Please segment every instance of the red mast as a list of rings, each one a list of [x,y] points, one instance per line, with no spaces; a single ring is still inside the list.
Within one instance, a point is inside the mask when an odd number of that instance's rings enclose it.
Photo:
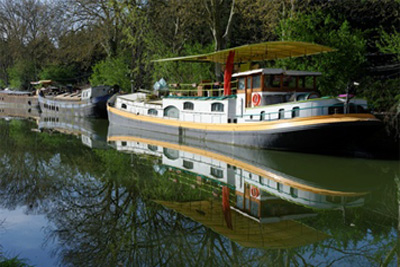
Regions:
[[[225,71],[224,74],[224,95],[226,96],[231,95],[231,81],[232,73],[234,65],[234,61],[235,51],[233,50],[234,51],[229,51],[229,54],[227,58]]]

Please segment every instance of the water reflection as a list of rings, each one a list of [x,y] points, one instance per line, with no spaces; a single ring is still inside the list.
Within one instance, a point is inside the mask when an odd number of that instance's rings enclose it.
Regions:
[[[263,205],[263,201],[274,199],[282,199],[288,202],[311,208],[322,209],[330,209],[362,206],[364,202],[364,197],[383,180],[393,177],[390,171],[383,173],[384,165],[370,161],[360,160],[349,161],[349,159],[332,157],[328,157],[242,148],[217,144],[212,147],[207,147],[201,143],[181,144],[178,140],[172,140],[173,136],[164,136],[151,139],[151,132],[133,131],[131,129],[110,125],[108,133],[108,140],[119,151],[140,154],[151,155],[159,158],[159,166],[154,166],[159,170],[163,171],[167,169],[194,175],[203,179],[211,180],[219,184],[227,185],[235,191],[237,208],[259,218],[261,222],[267,220],[260,217],[268,216],[267,205]],[[378,182],[374,175],[381,175]],[[359,176],[363,176],[363,180],[359,180]]]
[[[131,132],[110,126],[108,136],[111,145],[118,149],[91,148],[81,143],[83,139],[69,134],[74,130],[53,130],[39,123],[42,132],[30,131],[38,126],[28,121],[0,121],[0,208],[10,210],[26,206],[25,214],[43,214],[49,222],[45,229],[42,245],[49,247],[60,265],[94,266],[115,265],[295,265],[341,265],[357,262],[361,265],[378,264],[387,261],[393,264],[396,259],[397,245],[397,230],[399,199],[394,178],[398,174],[397,163],[382,161],[355,160],[287,153],[270,152],[199,143],[183,144],[171,136],[153,136],[145,132]],[[231,229],[228,222],[229,216],[224,208],[229,202]],[[8,244],[0,243],[6,251]],[[97,128],[93,129],[92,134],[98,134]],[[226,198],[227,187],[230,193]]]
[[[26,119],[38,120],[40,116],[40,111],[38,107],[36,106],[21,105],[5,103],[1,103],[0,106],[0,118],[8,120],[13,119],[21,118]]]
[[[69,116],[58,114],[44,114],[42,113],[38,122],[38,129],[41,131],[46,131],[50,132],[54,131],[65,134],[74,135],[81,138],[82,144],[91,148],[103,149],[107,148],[106,142],[107,128],[107,122],[103,120]]]

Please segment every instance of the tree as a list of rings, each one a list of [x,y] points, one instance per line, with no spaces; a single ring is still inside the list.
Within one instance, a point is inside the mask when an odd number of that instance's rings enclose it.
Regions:
[[[10,72],[5,70],[10,70],[13,74],[12,80],[13,86],[21,86],[25,88],[28,86],[27,81],[36,79],[41,67],[52,60],[52,56],[55,50],[54,42],[56,29],[60,28],[61,17],[59,11],[58,1],[45,3],[37,0],[26,0],[20,1],[2,0],[0,4],[0,60],[1,64],[0,77],[8,83],[10,79],[8,76]],[[30,72],[24,73],[17,71],[22,69],[21,62],[26,62],[29,66]],[[19,73],[25,77],[15,77]]]
[[[392,33],[388,33],[382,29],[381,32],[381,37],[380,41],[378,41],[376,45],[382,53],[390,53],[394,54],[399,62],[400,62],[400,32],[398,31],[393,27],[393,29]]]
[[[73,65],[64,66],[62,65],[48,65],[44,67],[43,68],[39,74],[39,78],[42,80],[52,80],[62,84],[71,83],[76,82],[75,78],[77,75],[76,71]]]
[[[186,83],[186,84],[195,82],[198,83],[204,80],[214,80],[214,73],[211,68],[211,65],[207,63],[197,63],[175,62],[165,62],[161,63],[154,63],[153,81],[162,78],[166,79],[170,83]],[[212,52],[214,46],[211,44],[204,46],[198,43],[192,45],[186,43],[181,51],[183,55],[202,54]],[[159,50],[154,56],[155,58],[168,57],[176,57],[180,55],[169,52],[167,48]]]
[[[93,68],[93,73],[89,79],[92,86],[103,85],[108,85],[112,86],[115,85],[119,85],[123,90],[128,91],[130,90],[130,81],[129,76],[130,72],[128,62],[130,60],[125,57],[121,56],[120,57],[112,58],[110,57],[96,64]]]
[[[154,37],[174,55],[184,55],[183,50],[185,45],[194,43],[198,43],[203,45],[207,45],[212,42],[212,38],[207,30],[208,25],[207,24],[205,11],[199,0],[158,0],[156,1],[149,1],[148,6],[147,4],[150,25],[154,32],[156,33]]]
[[[218,51],[225,48],[229,42],[235,13],[235,0],[202,0],[203,4],[206,11],[208,25],[214,39],[215,51]]]
[[[123,45],[122,39],[121,24],[120,17],[116,15],[119,12],[116,3],[118,1],[98,0],[69,0],[65,2],[65,10],[67,10],[67,16],[70,22],[68,32],[76,33],[81,31],[89,33],[89,38],[92,42],[92,47],[99,45],[103,48],[107,56],[113,57],[117,55],[122,43]]]
[[[30,61],[21,59],[21,60],[16,61],[15,64],[7,69],[9,78],[9,84],[10,88],[15,89],[28,89],[29,87],[30,81],[34,80],[35,74],[35,68],[34,64]]]
[[[319,88],[323,94],[336,94],[344,92],[349,82],[358,80],[362,76],[366,60],[365,56],[366,42],[361,31],[352,29],[346,20],[338,20],[320,10],[309,13],[299,13],[292,18],[287,19],[282,23],[278,29],[278,34],[285,40],[291,40],[317,43],[335,48],[338,51],[311,57],[281,61],[281,65],[291,68],[315,71],[320,71],[323,75],[319,80]]]

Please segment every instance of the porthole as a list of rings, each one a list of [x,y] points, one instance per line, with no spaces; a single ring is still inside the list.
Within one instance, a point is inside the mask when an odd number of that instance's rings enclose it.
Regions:
[[[184,110],[194,110],[194,104],[191,102],[184,102],[183,107]]]
[[[292,118],[299,117],[300,113],[300,108],[298,107],[293,107],[292,112]]]
[[[284,119],[285,117],[285,110],[283,109],[279,109],[278,119]]]
[[[155,109],[149,109],[147,113],[149,115],[155,115],[155,117],[158,113],[159,112]]]
[[[265,111],[262,111],[260,114],[260,121],[264,121],[265,119]]]
[[[164,109],[164,117],[177,118],[179,118],[179,110],[174,106],[169,106]]]
[[[213,103],[211,106],[211,111],[218,112],[223,112],[224,110],[224,104],[220,103]]]

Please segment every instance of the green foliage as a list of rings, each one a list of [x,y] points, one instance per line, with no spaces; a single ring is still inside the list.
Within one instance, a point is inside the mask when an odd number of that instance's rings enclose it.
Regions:
[[[70,83],[74,81],[74,78],[77,74],[73,66],[52,65],[47,65],[49,66],[44,67],[40,73],[39,74],[39,78],[42,80],[51,80],[56,81],[60,83]]]
[[[155,63],[154,68],[153,78],[155,81],[163,78],[169,83],[188,83],[199,82],[203,80],[214,80],[214,73],[211,64],[203,63],[196,63],[174,62],[166,62],[162,63]],[[182,52],[182,55],[186,55],[201,54],[208,53],[213,51],[213,45],[211,44],[204,46],[199,43],[196,43],[192,45],[184,45]],[[180,56],[172,53],[168,53],[166,48],[164,48],[164,51],[159,51],[154,57],[158,59],[162,58],[177,57]]]
[[[392,53],[396,55],[398,61],[399,60],[400,62],[400,32],[396,31],[396,30],[393,26],[393,31],[392,33],[388,33],[383,30],[381,30],[381,40],[376,44],[380,51],[384,53]]]
[[[122,56],[114,58],[108,58],[96,64],[93,68],[93,73],[89,79],[92,86],[103,85],[119,85],[122,90],[128,91],[130,90],[129,67],[127,63],[127,59]]]
[[[326,14],[321,11],[316,11],[311,13],[299,13],[295,17],[283,20],[278,30],[278,34],[285,40],[292,40],[310,42],[321,44],[337,49],[337,51],[307,58],[294,59],[281,61],[279,64],[290,68],[323,72],[323,76],[319,78],[319,89],[324,94],[337,94],[345,91],[347,84],[352,81],[357,80],[363,75],[366,60],[365,55],[366,42],[361,31],[352,29],[346,20],[337,20]]]
[[[359,92],[360,91],[361,95],[368,99],[370,105],[371,104],[375,111],[387,111],[391,109],[400,103],[400,78],[395,79],[379,80],[375,79],[372,77],[366,77],[361,83]]]
[[[101,168],[99,165],[99,168],[104,180],[102,181],[111,182],[116,182],[130,188],[134,186],[139,175],[137,171],[132,167],[133,162],[131,157],[127,154],[121,153],[115,150],[94,150],[97,162],[101,162]]]
[[[6,83],[1,79],[0,80],[0,88],[5,88],[6,87]]]
[[[31,62],[23,60],[19,60],[11,67],[7,70],[9,77],[9,86],[14,89],[25,89],[29,88],[30,81],[35,80],[36,80],[35,69],[34,64]]]
[[[344,17],[350,24],[353,29],[358,29],[364,32],[364,37],[367,41],[367,50],[371,53],[376,53],[378,50],[375,43],[380,40],[382,32],[380,31],[392,32],[394,25],[400,26],[400,18],[399,14],[400,6],[400,1],[396,0],[364,0],[360,1],[348,0],[341,0],[339,1],[314,1],[318,8],[323,9],[326,14],[330,14],[332,17],[343,20]]]
[[[151,76],[151,56],[156,48],[157,46],[156,38],[154,32],[149,23],[149,15],[145,6],[141,6],[141,3],[130,2],[116,4],[122,9],[127,11],[125,14],[121,13],[120,15],[126,22],[122,30],[125,36],[124,44],[125,42],[128,48],[127,49],[130,53],[130,75],[133,87],[136,89],[145,88],[149,86],[149,80]]]
[[[0,266],[5,267],[28,267],[33,266],[28,264],[27,264],[25,259],[21,259],[16,256],[16,257],[11,258],[7,257],[0,251]]]

